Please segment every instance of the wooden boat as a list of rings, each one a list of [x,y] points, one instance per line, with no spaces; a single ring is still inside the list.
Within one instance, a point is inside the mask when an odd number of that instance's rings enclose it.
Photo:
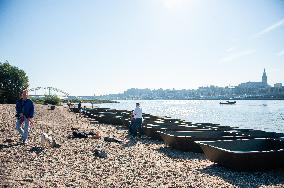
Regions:
[[[170,131],[168,130],[175,131],[198,131],[202,130],[206,131],[207,130],[212,130],[210,129],[203,129],[199,127],[193,126],[175,125],[168,124],[160,125],[154,125],[148,124],[148,125],[143,127],[143,130],[146,136],[153,138],[151,139],[162,140],[161,136],[160,135],[157,131]]]
[[[184,151],[189,151],[193,152],[202,153],[203,152],[199,145],[195,143],[195,141],[210,140],[226,140],[230,139],[230,140],[234,139],[247,138],[245,137],[240,135],[240,136],[234,134],[234,133],[222,131],[217,131],[209,130],[205,131],[203,130],[199,130],[197,131],[158,131],[158,132],[165,143],[167,145],[175,149],[181,150]]]
[[[209,123],[195,123],[191,125],[196,126],[204,128],[208,128],[214,130],[227,131],[232,130],[235,128],[228,126],[224,126],[219,124]]]
[[[260,138],[256,139],[249,139],[233,140],[211,141],[196,141],[201,147],[203,151],[209,160],[225,167],[230,168],[236,170],[261,170],[277,168],[284,168],[284,140],[267,138]]]
[[[236,104],[236,101],[227,101],[225,102],[220,102],[220,104]]]

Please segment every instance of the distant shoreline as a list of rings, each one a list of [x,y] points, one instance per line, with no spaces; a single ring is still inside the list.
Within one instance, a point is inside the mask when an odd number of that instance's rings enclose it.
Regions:
[[[252,99],[242,98],[244,99],[119,99],[111,100],[111,101],[126,100],[134,100],[132,101],[137,100],[212,100],[225,101],[230,100],[228,101],[232,101],[236,100],[234,101],[247,100],[284,100],[284,98],[276,99],[266,99],[268,98],[260,99],[256,98]],[[104,102],[107,103],[109,102]]]

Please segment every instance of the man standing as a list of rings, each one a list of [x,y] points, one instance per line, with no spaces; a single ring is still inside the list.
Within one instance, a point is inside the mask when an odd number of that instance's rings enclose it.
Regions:
[[[33,102],[29,99],[28,98],[28,92],[25,88],[25,90],[23,90],[21,94],[21,98],[17,101],[16,106],[16,115],[17,119],[16,124],[16,128],[20,134],[21,136],[21,137],[20,141],[25,144],[27,143],[27,142],[31,120],[33,118],[34,114],[34,106]],[[24,122],[24,126],[22,129],[22,125]]]
[[[81,113],[82,103],[81,105],[82,101],[79,101],[78,106],[78,112]]]
[[[135,138],[137,135],[137,131],[139,134],[139,136],[141,136],[143,132],[142,129],[142,108],[141,108],[139,103],[136,103],[136,107],[133,112],[134,120],[134,124],[132,134]]]

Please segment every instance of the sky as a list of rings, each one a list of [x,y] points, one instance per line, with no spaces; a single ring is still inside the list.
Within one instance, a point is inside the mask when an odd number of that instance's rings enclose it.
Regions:
[[[241,83],[251,81],[261,81],[262,71],[266,69],[269,84],[284,83],[284,0],[117,0],[0,0],[0,62],[8,61],[12,65],[24,70],[29,78],[30,88],[51,86],[65,91],[71,95],[98,95],[122,92],[129,88],[172,89],[195,89],[201,86],[235,86]]]

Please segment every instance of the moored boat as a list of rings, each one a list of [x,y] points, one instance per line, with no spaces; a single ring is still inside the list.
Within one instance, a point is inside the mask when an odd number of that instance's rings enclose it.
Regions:
[[[244,139],[236,140],[202,141],[195,142],[198,143],[209,160],[225,167],[230,168],[236,170],[261,170],[277,168],[284,168],[284,140],[267,138],[259,138],[255,139]]]
[[[195,126],[176,125],[169,124],[159,125],[158,125],[149,124],[145,126],[144,125],[143,130],[146,136],[151,137],[153,139],[162,140],[161,136],[160,135],[157,131],[170,131],[168,130],[175,131],[197,131],[204,130],[202,131],[210,130],[212,129],[203,129],[199,127]]]
[[[225,102],[221,102],[218,104],[236,104],[236,101],[227,101]]]
[[[224,131],[206,130],[207,131],[201,130],[196,130],[194,131],[158,131],[158,132],[165,143],[167,145],[175,149],[181,150],[184,151],[188,151],[201,153],[203,152],[199,145],[195,143],[195,141],[210,140],[230,140],[234,139],[247,138],[241,135],[237,135],[234,133]]]

